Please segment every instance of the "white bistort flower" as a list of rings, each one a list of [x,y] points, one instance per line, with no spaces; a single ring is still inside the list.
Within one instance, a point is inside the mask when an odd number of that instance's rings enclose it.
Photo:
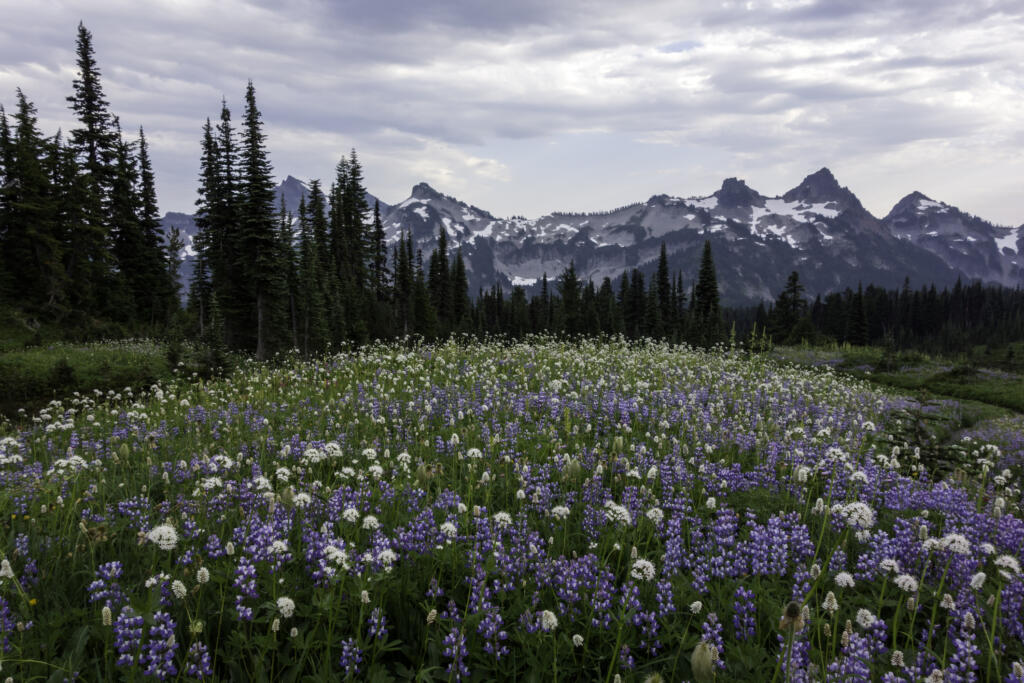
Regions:
[[[633,564],[631,571],[631,576],[638,580],[647,582],[653,580],[656,574],[656,570],[653,563],[645,559],[637,559]]]
[[[867,609],[862,608],[858,610],[856,617],[856,621],[862,628],[866,629],[872,626],[877,621],[877,617]]]
[[[163,524],[155,527],[148,532],[146,536],[149,541],[155,544],[162,550],[173,550],[176,546],[178,542],[178,535],[176,530],[171,525]]]
[[[540,620],[542,629],[547,632],[554,630],[558,624],[558,620],[555,614],[549,610],[542,611]]]
[[[980,590],[983,586],[987,577],[986,572],[977,572],[971,577],[970,585],[973,590]]]
[[[171,585],[171,590],[175,597],[179,599],[183,599],[187,594],[187,590],[185,584],[180,580],[174,580]]]
[[[998,567],[1003,578],[1008,580],[1021,573],[1020,563],[1016,558],[1010,555],[1005,554],[997,556],[994,562],[995,566]]]
[[[564,519],[568,517],[570,513],[569,507],[562,505],[558,505],[551,508],[550,513],[551,516],[557,519]]]
[[[277,606],[281,614],[285,618],[289,618],[294,615],[295,607],[295,603],[291,598],[283,596],[277,599]]]
[[[941,547],[957,554],[965,555],[970,553],[971,546],[969,541],[963,534],[951,533],[943,537],[940,541]]]
[[[895,585],[902,590],[909,593],[913,593],[917,591],[919,586],[916,578],[908,574],[900,574],[894,581]]]
[[[650,521],[656,525],[660,524],[664,518],[664,513],[662,509],[657,507],[653,507],[645,513],[647,517]]]
[[[853,576],[849,573],[844,571],[837,574],[834,579],[837,586],[845,588],[853,587],[855,584]]]

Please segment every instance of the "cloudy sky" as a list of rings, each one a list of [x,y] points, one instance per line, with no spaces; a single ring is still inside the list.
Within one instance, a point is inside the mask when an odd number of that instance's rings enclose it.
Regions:
[[[253,80],[267,127],[271,159],[278,174],[329,180],[339,155],[354,146],[363,160],[368,189],[388,202],[400,202],[419,181],[500,215],[605,209],[645,199],[653,194],[707,195],[729,176],[741,177],[763,194],[780,194],[825,165],[878,216],[914,189],[1004,225],[1024,223],[1024,0],[976,0],[949,4],[932,0],[755,0],[747,2],[580,0],[92,0],[88,2],[0,0],[0,101],[12,109],[18,85],[37,106],[47,134],[72,124],[65,100],[75,75],[74,40],[79,19],[91,30],[108,100],[127,130],[144,124],[152,146],[163,210],[191,210],[195,195],[201,124],[218,113],[222,95],[239,117],[247,78]]]

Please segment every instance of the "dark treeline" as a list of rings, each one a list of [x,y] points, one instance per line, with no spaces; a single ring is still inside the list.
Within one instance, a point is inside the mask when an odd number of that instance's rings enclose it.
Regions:
[[[275,204],[274,182],[254,86],[249,82],[237,125],[225,100],[217,117],[202,126],[195,266],[185,309],[181,309],[177,274],[181,236],[162,234],[146,135],[127,140],[104,95],[89,32],[80,24],[77,41],[78,74],[67,101],[79,124],[68,133],[44,137],[37,127],[36,109],[19,89],[15,112],[0,111],[0,304],[32,321],[49,321],[83,338],[114,334],[181,335],[203,339],[212,347],[252,352],[260,359],[291,348],[311,356],[339,344],[411,336],[435,339],[454,334],[503,334],[514,338],[533,333],[649,337],[704,346],[726,341],[766,343],[831,342],[957,352],[975,344],[999,345],[1024,338],[1024,292],[975,283],[937,292],[935,286],[886,290],[869,285],[808,300],[795,272],[774,302],[744,309],[721,309],[711,245],[707,242],[693,279],[669,272],[664,244],[655,270],[646,277],[638,268],[598,282],[583,279],[573,265],[543,280],[531,296],[522,286],[506,291],[497,285],[470,295],[462,251],[450,248],[443,229],[431,254],[423,254],[407,232],[387,243],[378,206],[368,206],[360,161],[354,150],[340,160],[328,186],[313,180],[294,217]]]
[[[946,288],[940,291],[933,285],[912,289],[908,279],[900,289],[886,289],[870,285],[817,296],[811,301],[806,297],[797,272],[792,272],[775,302],[751,308],[729,310],[727,316],[744,337],[762,334],[776,343],[847,343],[858,346],[875,345],[898,349],[914,349],[937,353],[959,353],[981,345],[998,348],[1024,339],[1024,291],[974,282],[966,285],[959,281],[952,289]]]
[[[32,318],[95,334],[151,332],[166,329],[178,309],[177,261],[174,240],[169,244],[162,230],[157,207],[154,177],[146,138],[141,127],[135,139],[126,138],[104,95],[89,32],[80,23],[77,38],[77,74],[68,103],[78,122],[65,138],[61,130],[46,138],[38,128],[36,108],[20,89],[16,93],[16,109],[10,113],[0,106],[0,301]]]

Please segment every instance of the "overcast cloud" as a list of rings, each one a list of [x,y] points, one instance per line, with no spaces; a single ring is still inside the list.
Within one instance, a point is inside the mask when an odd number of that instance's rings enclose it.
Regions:
[[[192,210],[202,122],[218,114],[222,95],[239,118],[246,81],[253,79],[276,174],[329,180],[338,157],[354,146],[363,160],[368,189],[388,202],[400,202],[419,181],[501,215],[604,209],[645,199],[652,194],[707,195],[727,176],[739,176],[764,194],[780,194],[825,165],[877,215],[884,215],[901,196],[915,189],[1001,224],[1024,222],[1024,71],[1024,0],[974,1],[957,6],[931,0],[873,0],[710,2],[591,0],[296,1],[102,0],[67,2],[0,0],[0,101],[11,108],[19,85],[37,106],[46,133],[74,125],[65,102],[75,75],[74,39],[79,19],[91,30],[106,94],[126,131],[144,125],[153,150],[162,210]]]

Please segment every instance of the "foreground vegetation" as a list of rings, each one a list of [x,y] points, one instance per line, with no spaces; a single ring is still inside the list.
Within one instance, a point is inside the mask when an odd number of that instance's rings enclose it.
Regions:
[[[311,362],[244,366],[222,381],[162,383],[144,392],[52,403],[29,427],[0,439],[1,514],[5,533],[0,566],[0,644],[3,672],[21,679],[330,680],[642,680],[655,673],[667,680],[939,680],[1022,680],[1024,585],[1019,568],[1024,546],[1019,471],[1024,445],[1003,435],[1002,448],[976,439],[962,442],[956,475],[936,483],[919,457],[906,416],[922,406],[878,393],[863,381],[731,352],[702,352],[652,343],[535,341],[514,344],[376,345]]]

